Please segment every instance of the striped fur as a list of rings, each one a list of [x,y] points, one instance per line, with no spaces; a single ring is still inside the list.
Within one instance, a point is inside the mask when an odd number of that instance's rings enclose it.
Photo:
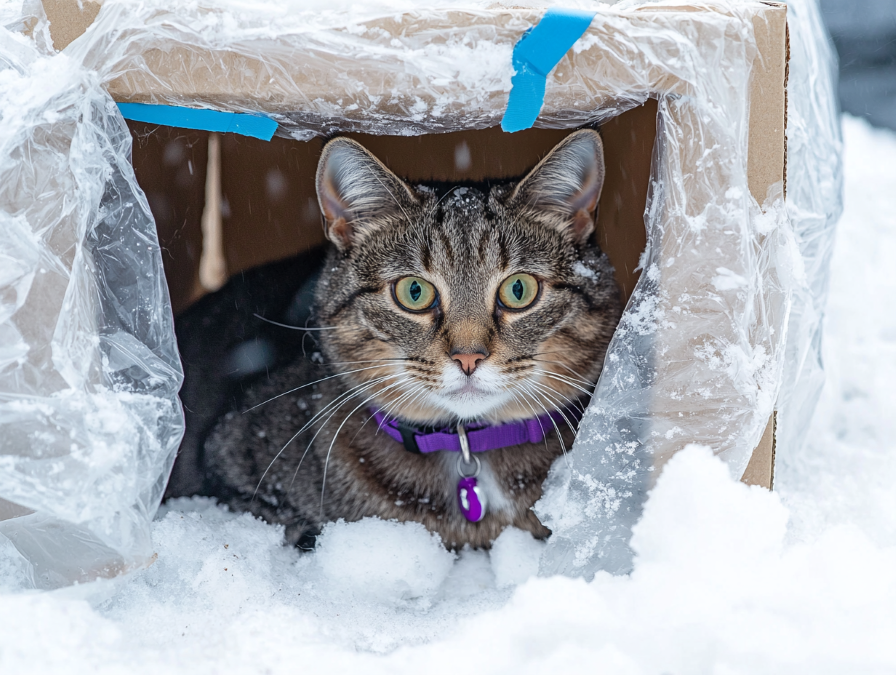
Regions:
[[[480,419],[496,423],[534,417],[548,410],[584,404],[600,373],[604,355],[622,309],[611,266],[590,236],[604,173],[601,141],[596,132],[585,130],[569,136],[519,183],[494,187],[487,193],[459,186],[442,194],[425,187],[409,187],[356,142],[338,137],[326,146],[317,175],[318,193],[332,245],[317,290],[315,312],[325,366],[315,366],[300,356],[245,395],[244,407],[260,406],[220,421],[204,447],[212,490],[236,507],[285,524],[291,541],[299,541],[328,521],[372,516],[421,521],[449,546],[486,546],[509,524],[544,538],[548,533],[531,511],[551,464],[573,440],[570,430],[561,425],[544,444],[519,446],[485,453],[481,478],[492,506],[482,523],[467,523],[455,503],[454,457],[411,455],[367,421],[371,405],[417,424],[449,424]],[[393,282],[405,276],[421,277],[436,286],[439,304],[427,312],[404,311],[393,298]],[[497,303],[498,287],[509,275],[523,272],[540,280],[539,296],[528,309],[513,312]],[[487,355],[468,376],[450,356],[459,352]]]

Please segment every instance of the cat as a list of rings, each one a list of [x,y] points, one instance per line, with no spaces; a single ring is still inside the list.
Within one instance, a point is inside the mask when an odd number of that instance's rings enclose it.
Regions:
[[[357,142],[339,136],[325,145],[315,178],[328,241],[320,271],[314,277],[313,332],[296,331],[297,336],[311,335],[320,349],[309,353],[298,346],[243,389],[236,391],[231,411],[215,419],[203,417],[211,431],[190,437],[202,450],[177,461],[204,473],[202,490],[231,507],[286,526],[286,541],[307,549],[326,522],[369,517],[421,522],[450,548],[487,547],[509,525],[543,538],[551,534],[532,511],[550,467],[573,443],[575,426],[595,384],[623,307],[611,264],[594,241],[594,219],[604,177],[603,143],[595,130],[580,130],[565,138],[522,180],[481,190],[456,186],[441,194],[430,187],[408,185]]]

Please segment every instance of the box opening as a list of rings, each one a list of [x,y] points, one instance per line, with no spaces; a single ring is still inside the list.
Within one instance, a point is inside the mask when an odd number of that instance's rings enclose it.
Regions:
[[[236,274],[270,262],[290,258],[325,242],[313,178],[325,139],[301,141],[277,137],[268,142],[230,134],[221,135],[129,122],[134,140],[133,161],[137,178],[146,194],[156,220],[173,309],[176,316]],[[577,129],[533,129],[511,134],[492,128],[415,136],[391,136],[356,133],[344,134],[359,141],[399,176],[411,183],[457,183],[506,182],[522,177],[563,138]],[[606,170],[594,235],[613,265],[623,302],[627,302],[638,280],[640,259],[646,245],[645,211],[657,132],[657,100],[652,99],[605,121],[598,127],[604,143]],[[773,417],[743,477],[746,482],[772,487]]]
[[[146,194],[158,227],[168,285],[176,315],[230,276],[256,266],[293,256],[325,241],[313,180],[324,140],[298,141],[277,137],[267,142],[231,134],[221,135],[129,122],[134,140],[133,159],[137,179]],[[511,135],[496,128],[406,137],[349,133],[402,178],[411,183],[497,183],[519,179],[573,129],[531,129]],[[624,301],[628,299],[637,281],[639,259],[646,245],[644,214],[656,134],[657,101],[650,100],[601,124],[599,128],[603,139],[607,174],[600,201],[595,236],[613,264]],[[216,270],[203,277],[203,257],[222,257]]]

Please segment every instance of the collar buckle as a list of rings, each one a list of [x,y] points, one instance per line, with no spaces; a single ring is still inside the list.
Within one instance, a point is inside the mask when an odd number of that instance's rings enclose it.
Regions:
[[[416,436],[421,430],[417,427],[406,424],[404,422],[398,421],[396,425],[399,432],[401,434],[402,442],[406,450],[415,454],[423,454],[417,443]]]

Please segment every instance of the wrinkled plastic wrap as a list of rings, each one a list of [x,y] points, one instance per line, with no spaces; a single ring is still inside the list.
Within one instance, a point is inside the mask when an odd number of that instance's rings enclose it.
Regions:
[[[554,531],[540,571],[590,577],[599,569],[617,573],[631,570],[632,554],[627,542],[653,478],[644,473],[644,466],[662,464],[673,438],[708,445],[728,463],[734,477],[740,476],[761,433],[762,415],[776,410],[776,455],[784,456],[801,446],[823,384],[821,333],[834,231],[842,209],[842,145],[836,89],[836,59],[815,0],[788,0],[789,67],[788,71],[786,201],[770,192],[761,212],[751,198],[740,208],[725,210],[724,198],[732,193],[717,188],[714,202],[685,214],[666,208],[686,195],[668,193],[682,178],[663,161],[663,150],[694,137],[695,130],[667,125],[670,111],[662,112],[659,161],[654,164],[653,190],[645,216],[649,240],[644,272],[616,335],[596,395],[575,446],[576,460],[571,469],[558,464],[536,512]],[[662,279],[681,262],[680,252],[693,245],[693,268],[679,279],[706,277],[710,282],[696,298],[691,286],[669,297],[651,277]],[[736,87],[744,84],[730,61],[724,68],[707,62],[697,68],[701,78],[726,79]],[[714,237],[739,228],[738,243],[726,236],[723,250],[740,250],[736,268],[729,267],[712,248]],[[722,154],[735,165],[743,163],[741,140],[732,132]],[[728,115],[735,109],[705,100],[706,110]],[[712,140],[719,142],[724,124],[720,118]],[[683,216],[691,222],[678,229],[674,218]],[[737,128],[737,118],[728,118],[731,132]],[[703,187],[710,189],[723,183],[709,180]],[[677,231],[669,247],[669,226]],[[657,396],[666,402],[657,410]],[[686,421],[696,411],[700,419]]]
[[[736,478],[744,471],[765,411],[776,410],[776,455],[785,456],[801,446],[823,384],[821,333],[834,231],[842,209],[842,145],[836,89],[836,58],[815,0],[788,0],[788,42],[786,202],[771,192],[761,212],[750,198],[741,210],[724,210],[721,190],[717,189],[716,200],[700,213],[692,211],[670,247],[665,243],[676,212],[667,210],[669,188],[682,179],[662,161],[662,148],[681,142],[680,130],[665,124],[670,114],[662,112],[659,161],[654,164],[653,191],[645,216],[649,240],[644,272],[616,336],[584,428],[575,445],[576,461],[571,469],[558,464],[536,511],[554,530],[540,572],[590,577],[597,571],[627,572],[633,559],[627,543],[652,479],[643,473],[645,463],[655,466],[667,454],[671,438],[706,444],[726,460]],[[700,299],[693,296],[692,286],[672,298],[652,282],[652,270],[662,277],[688,244],[704,259],[693,258],[692,278],[711,278]],[[707,227],[718,234],[740,227],[738,268],[727,267],[713,251]],[[725,68],[703,64],[700,76],[738,81],[742,77],[730,65]],[[735,140],[732,133],[724,155],[737,164]],[[723,115],[732,112],[713,105],[717,100],[705,104]],[[697,411],[701,418],[690,423],[682,419]],[[655,409],[657,394],[667,401],[662,409]],[[719,322],[719,311],[732,321]],[[637,401],[651,396],[653,405]],[[683,335],[669,335],[664,326]],[[638,414],[653,406],[650,416]]]
[[[513,46],[544,10],[441,4],[438,10],[410,4],[312,7],[293,5],[108,0],[87,32],[54,58],[39,55],[40,20],[33,44],[20,34],[0,33],[0,144],[0,259],[12,261],[0,267],[0,497],[35,512],[0,522],[0,528],[39,587],[38,568],[73,559],[68,541],[87,559],[120,561],[110,574],[147,563],[152,553],[147,533],[182,430],[175,393],[181,381],[152,219],[128,164],[128,133],[104,87],[118,100],[267,114],[281,122],[280,133],[301,140],[342,130],[407,135],[499,125],[511,86]],[[790,21],[789,179],[785,204],[783,184],[772,182],[754,197],[748,157],[751,76],[760,60],[755,34],[763,29],[759,2],[714,2],[701,12],[652,11],[652,6],[557,3],[600,10],[592,25],[550,76],[539,126],[575,127],[602,121],[655,96],[659,102],[657,140],[645,223],[648,239],[638,283],[608,352],[604,372],[569,459],[556,463],[536,512],[552,530],[541,572],[590,576],[599,569],[623,573],[631,567],[630,529],[663,462],[689,442],[708,444],[740,477],[776,406],[780,414],[779,445],[798,442],[818,394],[820,317],[832,231],[839,209],[839,141],[830,72],[831,58],[813,0],[793,0]],[[55,527],[66,527],[70,538],[40,544]],[[56,585],[80,579],[56,567]]]
[[[184,426],[177,395],[182,376],[173,333],[173,322],[154,223],[130,164],[131,138],[115,104],[92,73],[65,57],[48,57],[20,34],[0,29],[0,520],[0,586],[47,589],[116,576],[149,563],[153,555],[148,526],[159,503]]]
[[[799,251],[799,283],[794,283],[782,386],[777,403],[777,437],[779,457],[786,459],[802,445],[824,382],[824,372],[821,359],[822,321],[828,295],[828,277],[836,226],[842,211],[842,144],[839,103],[837,96],[837,59],[815,0],[788,0],[788,20],[790,32],[790,58],[787,133],[788,147],[787,194],[786,207]]]

